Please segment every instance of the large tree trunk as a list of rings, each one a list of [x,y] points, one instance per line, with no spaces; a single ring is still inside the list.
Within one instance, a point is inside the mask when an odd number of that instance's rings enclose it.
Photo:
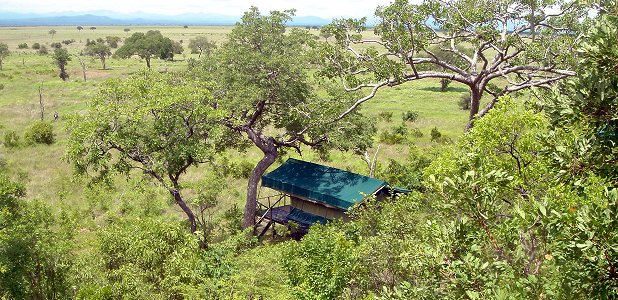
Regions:
[[[106,61],[105,57],[101,57],[102,65],[104,71],[106,68]]]
[[[482,91],[483,89],[479,87],[472,87],[471,90],[471,99],[469,117],[468,123],[466,127],[466,132],[470,130],[473,126],[473,122],[479,111],[481,98],[482,96]]]
[[[189,207],[184,201],[178,189],[174,189],[170,188],[169,190],[170,194],[174,197],[175,202],[178,204],[185,213],[190,223],[191,231],[193,233],[197,230],[195,215]]]
[[[262,149],[264,155],[263,157],[253,170],[249,178],[247,188],[247,195],[243,221],[243,228],[247,228],[253,226],[255,222],[255,218],[257,207],[257,196],[258,184],[262,176],[265,172],[274,162],[278,155],[278,149],[274,144],[270,144],[267,149]]]
[[[150,61],[150,57],[146,57],[146,60],[147,66],[150,70],[151,66]]]

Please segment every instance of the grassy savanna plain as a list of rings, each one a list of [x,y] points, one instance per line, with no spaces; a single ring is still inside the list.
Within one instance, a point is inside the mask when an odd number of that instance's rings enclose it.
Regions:
[[[102,82],[109,78],[125,78],[146,66],[145,61],[136,57],[129,59],[108,58],[107,69],[103,70],[98,59],[80,55],[87,40],[115,36],[125,38],[136,32],[159,30],[165,36],[182,43],[185,53],[174,56],[174,61],[152,60],[152,68],[161,72],[181,70],[187,67],[187,58],[197,58],[197,54],[191,54],[187,46],[192,38],[203,35],[220,44],[233,27],[199,26],[140,27],[134,26],[98,26],[93,31],[86,24],[80,32],[74,26],[60,27],[0,27],[0,42],[8,44],[12,54],[3,60],[4,69],[0,73],[0,83],[4,87],[0,92],[0,139],[6,132],[14,131],[22,138],[18,147],[7,147],[0,142],[0,158],[11,174],[25,182],[27,190],[27,199],[42,199],[59,212],[66,208],[78,215],[81,238],[86,240],[83,248],[88,248],[87,240],[91,240],[97,227],[104,225],[109,217],[131,214],[144,215],[160,215],[171,218],[183,218],[182,212],[170,202],[168,193],[137,173],[129,179],[116,177],[112,186],[88,186],[88,178],[75,178],[69,163],[64,158],[67,136],[65,128],[66,117],[86,111],[91,97],[96,94]],[[389,159],[405,160],[411,143],[428,151],[437,146],[430,138],[431,129],[436,128],[446,137],[456,141],[462,134],[467,120],[468,112],[460,109],[457,103],[460,97],[468,93],[466,86],[452,83],[446,92],[440,92],[439,80],[423,80],[381,90],[375,98],[363,104],[361,111],[375,120],[378,129],[370,155],[371,157],[379,146],[378,161],[384,167]],[[60,120],[53,122],[56,141],[53,145],[26,145],[22,137],[28,125],[40,118],[39,87],[42,92],[46,121],[53,121],[53,112],[58,112]],[[214,212],[217,216],[234,205],[243,207],[247,179],[229,177],[221,187],[220,201]],[[66,82],[61,80],[51,57],[51,43],[71,39],[76,41],[66,46],[73,57],[67,67],[70,77]],[[364,174],[369,172],[361,157],[348,152],[333,151],[326,164]],[[409,130],[418,129],[423,137],[408,137],[408,142],[392,145],[381,143],[379,134],[403,123]],[[251,147],[246,153],[225,153],[230,162],[254,165],[262,155]],[[185,181],[197,186],[213,170],[205,166],[193,168],[185,175]],[[21,43],[45,45],[50,51],[50,55],[38,55],[34,49],[17,49]],[[402,115],[408,111],[416,112],[419,118],[413,122],[402,122]],[[320,162],[317,155],[306,149],[301,159]],[[87,63],[86,81],[83,80],[80,58]],[[379,114],[393,113],[390,121]],[[56,31],[55,35],[48,34],[51,29]],[[285,155],[300,157],[291,152]],[[310,30],[317,35],[320,31]],[[368,37],[373,32],[365,32]]]

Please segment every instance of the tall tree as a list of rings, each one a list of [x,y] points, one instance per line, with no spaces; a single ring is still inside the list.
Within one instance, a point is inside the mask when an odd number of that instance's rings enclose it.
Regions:
[[[216,43],[209,41],[207,37],[203,36],[198,36],[195,38],[190,40],[189,45],[190,50],[191,48],[191,53],[196,54],[198,54],[198,58],[205,52],[206,55],[210,55],[216,47]]]
[[[286,33],[286,24],[292,17],[294,11],[273,11],[268,15],[263,15],[253,6],[230,33],[227,41],[218,50],[213,59],[204,59],[205,68],[202,75],[209,81],[216,82],[213,93],[218,108],[226,113],[221,123],[238,134],[247,137],[262,153],[262,158],[252,171],[248,181],[243,226],[248,227],[254,225],[257,202],[257,188],[261,177],[281,153],[293,149],[300,153],[303,145],[325,151],[329,148],[354,149],[364,150],[371,142],[366,133],[372,130],[371,122],[362,118],[358,113],[349,114],[344,120],[334,121],[341,111],[353,103],[353,99],[343,96],[335,90],[322,89],[321,93],[312,85],[311,78],[308,73],[311,68],[309,47],[314,43],[314,36],[305,31],[295,28]]]
[[[160,58],[165,59],[171,56],[173,57],[173,43],[169,38],[165,37],[158,31],[152,31],[152,30],[145,33],[135,33],[130,37],[125,40],[124,45],[117,50],[113,55],[118,57],[127,58],[136,55],[146,60],[147,67],[151,68],[151,58],[158,55]]]
[[[54,61],[54,62],[59,68],[59,77],[64,81],[65,81],[69,78],[69,74],[66,71],[66,66],[71,59],[70,55],[67,50],[68,49],[60,48],[56,48],[52,57]]]
[[[53,40],[54,35],[58,32],[54,29],[50,29],[52,30],[49,30],[48,34],[51,35],[51,36]]]
[[[102,67],[105,71],[106,67],[106,58],[110,56],[111,54],[111,47],[103,43],[96,43],[86,47],[85,52],[85,54],[91,56],[96,57],[100,59],[102,64]]]
[[[2,70],[3,62],[4,58],[10,55],[11,52],[10,51],[7,44],[5,43],[0,43],[0,71]]]
[[[191,232],[195,232],[200,224],[195,212],[182,193],[182,176],[189,168],[212,160],[213,155],[227,143],[230,134],[226,133],[226,128],[218,124],[217,112],[211,103],[212,97],[206,84],[174,74],[161,74],[146,69],[127,79],[114,79],[106,81],[98,94],[94,98],[86,115],[71,120],[69,125],[70,135],[67,150],[67,155],[78,174],[90,174],[97,180],[108,179],[110,174],[117,173],[130,176],[133,170],[141,171],[166,189],[174,201],[186,215]]]
[[[575,0],[527,1],[516,0],[500,1],[491,0],[467,1],[424,0],[419,4],[413,4],[405,0],[396,0],[391,5],[377,8],[376,15],[379,20],[375,28],[376,39],[364,39],[361,34],[366,20],[340,19],[322,28],[322,32],[330,32],[337,42],[324,46],[323,58],[327,66],[323,71],[326,76],[342,78],[346,91],[369,91],[357,100],[358,105],[372,98],[380,88],[426,78],[447,79],[462,83],[470,88],[471,100],[468,128],[472,126],[473,120],[486,114],[495,104],[500,96],[532,87],[545,87],[552,83],[575,74],[572,70],[574,39],[581,26],[581,20],[587,17],[587,8],[580,6],[585,2]],[[432,46],[456,55],[465,65],[460,66],[443,59],[433,51]],[[472,47],[471,55],[464,53],[456,47],[463,43]],[[492,98],[484,108],[480,109],[481,99],[484,94],[489,94]],[[356,47],[362,43],[367,47]]]

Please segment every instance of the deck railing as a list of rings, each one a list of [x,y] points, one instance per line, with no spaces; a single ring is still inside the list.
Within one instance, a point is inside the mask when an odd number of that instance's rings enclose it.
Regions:
[[[270,212],[270,218],[272,221],[272,209],[276,207],[283,206],[287,205],[287,200],[286,202],[287,195],[283,194],[279,194],[277,195],[263,197],[258,199],[257,204],[258,204],[257,211],[261,211],[261,209],[265,209],[264,213],[263,213],[255,224],[260,224],[266,217]],[[261,203],[266,201],[267,205],[263,203]],[[278,199],[275,202],[274,199]]]

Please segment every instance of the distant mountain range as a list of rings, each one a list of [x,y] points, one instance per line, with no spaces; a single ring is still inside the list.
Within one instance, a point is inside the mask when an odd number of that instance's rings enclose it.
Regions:
[[[170,16],[145,13],[136,13],[126,14],[109,11],[75,12],[69,12],[42,14],[8,12],[6,11],[0,11],[0,26],[71,26],[75,25],[88,26],[123,25],[233,25],[240,20],[240,16],[233,16],[214,14],[185,14]],[[320,26],[328,24],[331,20],[313,16],[297,16],[288,25],[295,26]]]

